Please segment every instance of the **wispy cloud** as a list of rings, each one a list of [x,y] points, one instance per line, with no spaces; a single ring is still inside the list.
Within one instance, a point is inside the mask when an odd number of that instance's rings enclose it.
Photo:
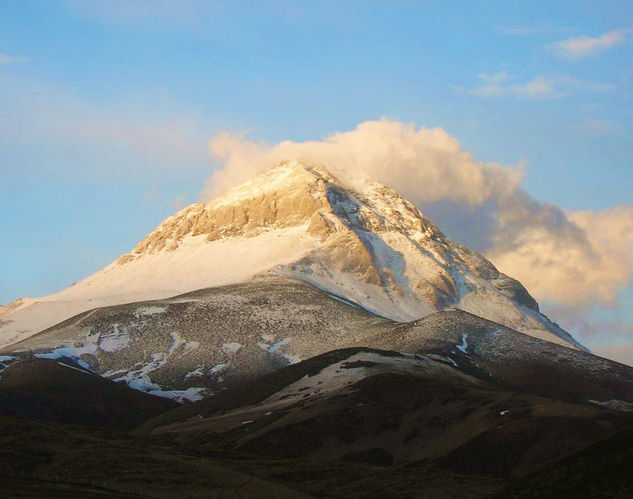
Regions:
[[[523,26],[509,26],[498,28],[497,30],[500,34],[515,36],[528,36],[552,33],[563,33],[573,31],[573,28],[565,27],[557,27],[546,24],[537,24],[539,25]]]
[[[613,84],[602,83],[578,78],[567,74],[560,75],[557,75],[553,77],[559,86],[577,90],[586,91],[604,92],[605,91],[615,90],[617,87]]]
[[[585,118],[582,122],[574,124],[573,128],[584,134],[594,136],[608,135],[616,131],[618,127],[616,123],[611,122],[594,118]]]
[[[583,36],[570,38],[556,42],[546,47],[549,51],[560,57],[567,59],[579,59],[596,55],[617,45],[625,43],[630,36],[632,31],[631,29],[617,29],[608,32],[598,37],[593,37]]]
[[[492,74],[481,73],[477,77],[481,84],[466,91],[469,93],[484,97],[494,97],[511,96],[530,99],[554,98],[564,96],[571,90],[596,91],[605,91],[615,89],[613,85],[584,80],[568,75],[539,75],[525,82],[517,82],[516,78],[504,71]]]
[[[558,93],[555,84],[552,80],[542,76],[538,76],[528,82],[522,83],[513,83],[513,78],[507,72],[504,71],[493,74],[482,73],[477,76],[481,83],[480,85],[469,90],[470,93],[485,97],[494,97],[511,95],[514,96],[532,98],[542,98],[555,96]]]
[[[25,57],[17,56],[12,56],[4,54],[0,54],[0,64],[8,64],[15,63],[24,62],[27,60]]]

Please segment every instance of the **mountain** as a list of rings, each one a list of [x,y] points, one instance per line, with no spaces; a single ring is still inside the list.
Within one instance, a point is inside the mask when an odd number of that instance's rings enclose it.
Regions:
[[[322,166],[296,160],[283,162],[265,173],[207,203],[189,206],[163,222],[131,251],[92,276],[58,293],[39,299],[26,298],[0,309],[0,346],[8,346],[83,312],[101,307],[165,298],[200,289],[244,282],[265,271],[296,278],[382,317],[401,322],[415,320],[448,307],[458,308],[539,338],[577,348],[583,348],[572,337],[540,313],[536,302],[519,282],[501,273],[481,255],[447,238],[413,205],[388,187],[369,182],[353,188],[336,179]]]
[[[2,335],[12,344],[3,351],[22,358],[67,359],[108,379],[126,382],[130,387],[177,400],[196,400],[296,362],[338,348],[358,345],[394,349],[399,325],[447,311],[462,310],[539,339],[583,351],[582,346],[538,311],[537,303],[520,283],[501,273],[482,256],[446,238],[419,210],[388,187],[367,182],[354,189],[333,177],[324,167],[297,161],[283,163],[204,205],[194,204],[164,221],[131,251],[97,273],[63,291],[38,301],[24,300],[6,307]]]
[[[594,467],[619,474],[595,479],[605,489],[630,496],[631,482],[622,480],[630,457],[618,439],[628,442],[633,421],[633,368],[591,354],[539,311],[538,304],[519,282],[501,273],[481,255],[447,238],[412,205],[389,188],[370,182],[338,180],[321,165],[289,160],[206,204],[194,204],[164,221],[129,253],[83,281],[47,298],[19,300],[0,309],[0,496],[153,497],[432,497],[547,496],[549,491],[580,490],[566,483],[576,470],[596,478]]]

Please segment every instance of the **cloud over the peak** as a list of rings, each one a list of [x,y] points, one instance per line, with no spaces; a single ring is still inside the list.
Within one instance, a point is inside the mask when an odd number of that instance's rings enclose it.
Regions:
[[[303,158],[326,165],[340,176],[363,175],[394,188],[416,203],[426,204],[446,200],[463,202],[471,206],[478,206],[490,199],[499,199],[514,191],[520,182],[523,174],[519,167],[508,168],[496,163],[484,163],[476,161],[472,154],[461,149],[459,142],[440,128],[417,128],[412,124],[386,120],[362,122],[352,131],[335,133],[319,141],[296,142],[284,141],[272,146],[259,142],[250,141],[241,135],[222,133],[214,137],[210,143],[210,153],[224,162],[224,168],[214,173],[207,183],[204,196],[210,197],[248,179],[257,173],[284,159]]]
[[[570,38],[553,43],[547,47],[551,52],[560,57],[568,59],[578,59],[595,55],[612,47],[626,42],[632,30],[624,29],[618,29],[607,32],[598,37],[593,37],[583,36]]]
[[[360,123],[353,131],[338,132],[317,141],[297,142],[283,141],[273,145],[251,140],[240,134],[221,133],[210,141],[210,153],[222,161],[223,166],[210,177],[202,196],[206,200],[246,180],[284,159],[303,158],[323,164],[342,180],[356,186],[365,178],[371,178],[395,189],[416,204],[450,235],[484,253],[503,271],[518,279],[540,300],[546,300],[562,305],[576,307],[595,302],[609,305],[615,303],[617,293],[630,284],[633,272],[633,206],[620,206],[601,212],[566,212],[555,205],[537,201],[521,188],[524,168],[479,161],[470,153],[462,149],[458,141],[441,128],[417,127],[413,124],[384,120]]]

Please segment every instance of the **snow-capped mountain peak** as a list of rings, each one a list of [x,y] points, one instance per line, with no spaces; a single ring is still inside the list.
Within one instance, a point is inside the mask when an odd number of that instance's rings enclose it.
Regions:
[[[61,292],[28,304],[5,316],[5,324],[0,326],[0,341],[5,345],[28,336],[80,312],[96,307],[171,296],[192,290],[246,281],[261,272],[270,271],[300,279],[344,300],[381,316],[398,321],[412,321],[448,307],[459,308],[534,336],[575,347],[580,347],[570,336],[539,313],[536,302],[519,282],[501,273],[481,255],[448,239],[414,205],[386,186],[367,181],[353,188],[336,178],[323,166],[300,160],[285,161],[247,182],[204,204],[193,204],[165,220],[130,252],[87,279]],[[37,306],[48,309],[43,319]]]

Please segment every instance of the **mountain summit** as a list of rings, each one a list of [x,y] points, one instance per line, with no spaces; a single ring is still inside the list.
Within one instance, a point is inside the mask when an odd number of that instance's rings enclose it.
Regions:
[[[369,182],[353,189],[329,173],[325,167],[304,161],[284,161],[268,171],[206,203],[191,205],[165,220],[130,252],[95,274],[63,291],[45,298],[25,300],[0,314],[0,346],[16,342],[77,314],[93,308],[166,297],[199,289],[246,281],[263,272],[273,272],[304,281],[340,299],[391,320],[408,322],[448,308],[458,308],[539,338],[577,348],[582,348],[572,337],[540,313],[536,302],[519,282],[500,272],[480,254],[450,240],[411,203],[386,186]]]

